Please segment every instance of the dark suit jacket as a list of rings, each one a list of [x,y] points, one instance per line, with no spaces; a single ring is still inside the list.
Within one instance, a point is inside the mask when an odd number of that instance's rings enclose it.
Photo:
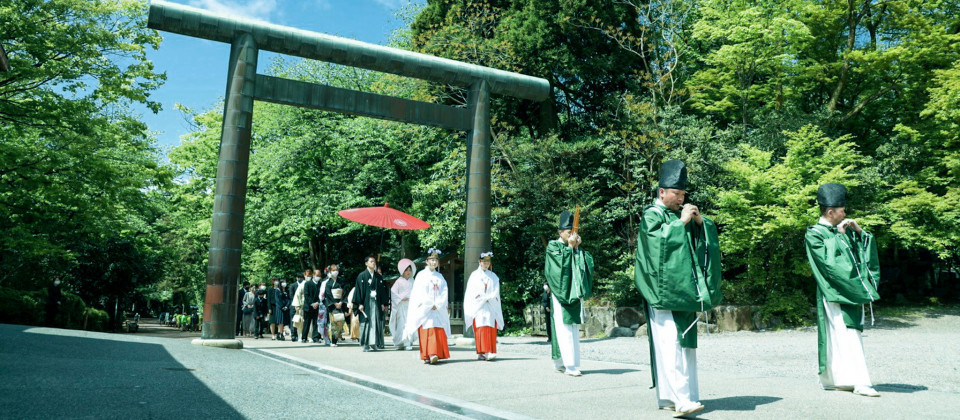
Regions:
[[[317,313],[320,307],[314,309],[311,305],[318,302],[322,305],[322,302],[319,302],[319,283],[315,283],[311,280],[304,282],[303,299],[303,307],[304,312]]]
[[[272,309],[277,303],[276,298],[280,289],[277,287],[270,287],[267,290],[267,294],[268,304]]]
[[[293,282],[288,284],[287,288],[287,292],[290,298],[291,299],[292,299],[301,283],[295,281]]]
[[[374,271],[372,277],[369,270],[364,269],[358,276],[356,280],[356,289],[354,293],[353,300],[355,311],[357,311],[358,305],[365,305],[367,298],[372,291],[376,291],[376,298],[377,304],[382,306],[390,304],[390,296],[389,292],[386,288],[381,275]],[[365,316],[360,312],[360,322],[365,321]]]

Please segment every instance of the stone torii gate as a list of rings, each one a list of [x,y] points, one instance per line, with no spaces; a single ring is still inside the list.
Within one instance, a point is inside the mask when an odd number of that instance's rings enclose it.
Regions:
[[[240,276],[244,214],[254,100],[258,100],[395,121],[427,125],[468,132],[465,261],[477,261],[480,253],[491,247],[490,192],[490,129],[489,98],[491,94],[501,94],[540,102],[548,97],[550,83],[542,79],[461,62],[253,20],[221,16],[204,10],[158,0],[153,0],[149,7],[148,28],[231,44],[213,213],[204,309],[202,336],[195,343],[221,347],[241,348],[243,343],[235,339],[237,283]],[[467,107],[461,108],[410,100],[257,74],[258,52],[262,50],[469,88],[470,92]],[[465,264],[465,280],[472,266]]]

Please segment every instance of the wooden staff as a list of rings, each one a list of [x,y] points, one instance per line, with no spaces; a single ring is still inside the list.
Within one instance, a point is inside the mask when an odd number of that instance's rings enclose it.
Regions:
[[[574,214],[572,232],[577,234],[579,229],[580,205],[576,206]]]

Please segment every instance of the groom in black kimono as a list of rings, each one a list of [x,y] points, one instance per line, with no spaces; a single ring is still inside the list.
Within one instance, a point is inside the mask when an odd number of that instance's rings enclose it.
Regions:
[[[364,352],[368,352],[372,349],[382,349],[384,345],[384,314],[390,301],[390,295],[383,282],[383,278],[377,270],[377,261],[375,257],[369,255],[364,261],[366,269],[359,274],[356,280],[353,301],[354,307],[358,309],[357,313],[361,324],[360,342]]]

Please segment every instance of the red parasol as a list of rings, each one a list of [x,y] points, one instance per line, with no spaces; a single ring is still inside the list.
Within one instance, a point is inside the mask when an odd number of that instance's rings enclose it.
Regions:
[[[395,209],[389,207],[387,203],[382,207],[371,207],[350,209],[342,210],[338,212],[340,216],[352,221],[368,225],[392,229],[407,230],[417,230],[429,228],[429,224],[415,217]]]

